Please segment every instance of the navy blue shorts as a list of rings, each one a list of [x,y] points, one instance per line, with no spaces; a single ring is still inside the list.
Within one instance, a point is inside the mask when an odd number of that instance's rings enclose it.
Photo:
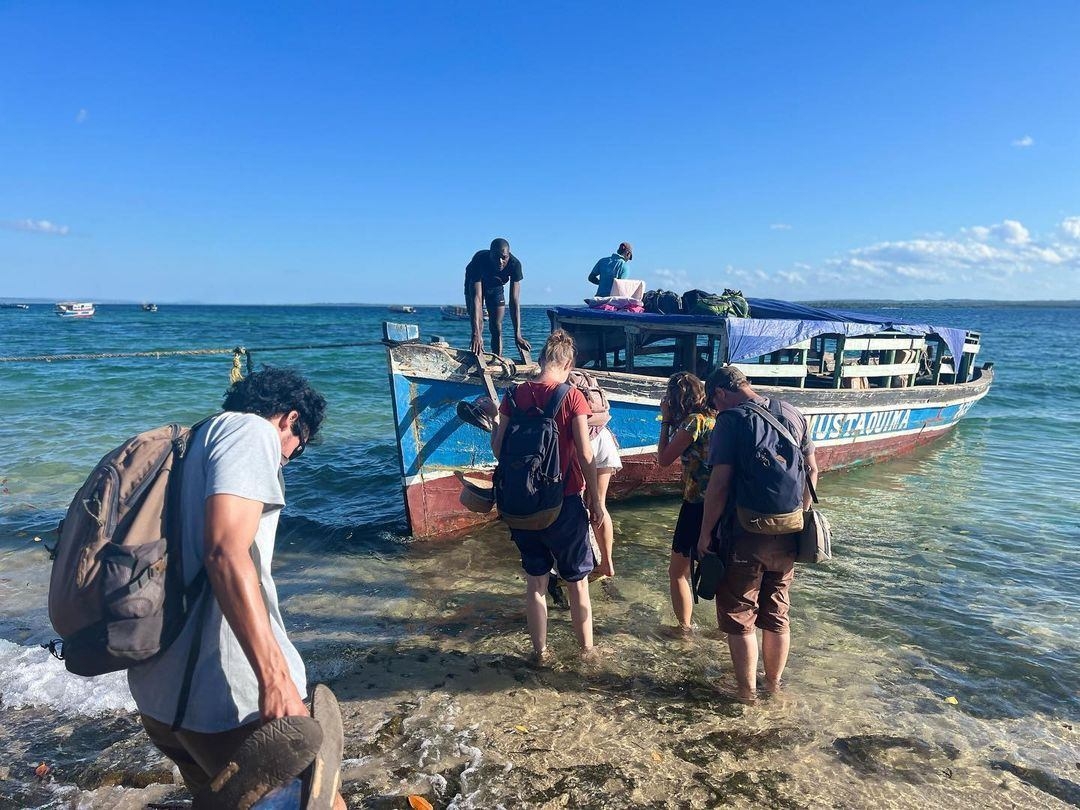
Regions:
[[[504,286],[500,286],[484,291],[483,296],[484,304],[490,317],[494,317],[496,310],[500,307],[504,307],[506,303],[504,291]]]
[[[588,515],[580,494],[564,497],[562,508],[556,521],[546,529],[538,530],[511,529],[511,537],[519,548],[523,568],[530,576],[541,576],[549,573],[554,564],[561,578],[572,583],[585,578],[596,567],[597,562],[588,539]]]
[[[690,559],[695,559],[699,536],[703,518],[704,502],[694,503],[683,501],[679,513],[673,536],[672,551]]]
[[[505,288],[504,285],[499,285],[489,289],[482,289],[482,302],[490,318],[493,317],[497,308],[506,306]],[[467,308],[471,310],[473,299],[473,294],[472,285],[466,281],[464,288],[464,295]]]

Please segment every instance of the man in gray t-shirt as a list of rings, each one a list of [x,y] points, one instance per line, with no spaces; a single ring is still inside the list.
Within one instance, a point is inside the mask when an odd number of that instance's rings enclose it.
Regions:
[[[286,716],[309,716],[303,699],[308,687],[303,662],[287,636],[271,571],[277,523],[285,499],[281,467],[300,455],[321,426],[326,400],[295,372],[268,367],[231,386],[224,399],[224,413],[210,419],[193,434],[182,472],[180,527],[185,585],[192,583],[204,568],[211,590],[195,608],[181,634],[161,656],[129,670],[129,685],[147,732],[157,747],[177,764],[189,789],[195,793],[214,777],[244,739],[262,723]],[[190,691],[179,730],[170,729],[182,699],[181,688],[194,653]]]

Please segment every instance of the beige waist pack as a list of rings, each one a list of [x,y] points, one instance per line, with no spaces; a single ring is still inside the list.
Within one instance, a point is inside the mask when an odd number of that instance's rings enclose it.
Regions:
[[[804,513],[801,508],[792,512],[780,514],[772,514],[760,513],[743,506],[736,506],[736,512],[739,523],[746,531],[756,534],[776,535],[800,532],[804,526]]]

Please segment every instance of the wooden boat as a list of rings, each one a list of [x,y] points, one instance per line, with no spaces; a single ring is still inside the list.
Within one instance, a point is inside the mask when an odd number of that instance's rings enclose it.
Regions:
[[[440,307],[441,317],[447,320],[464,320],[468,321],[470,318],[469,312],[467,307],[463,305],[445,305]],[[488,314],[485,310],[482,316],[484,320],[488,320]]]
[[[576,306],[549,310],[552,327],[566,328],[578,343],[578,365],[593,372],[609,397],[612,429],[618,438],[624,467],[611,483],[610,498],[676,492],[681,465],[660,468],[655,461],[660,402],[673,371],[690,370],[704,379],[717,364],[732,363],[745,372],[758,392],[790,401],[806,414],[821,470],[827,471],[890,459],[941,438],[986,394],[993,380],[993,363],[976,366],[980,334],[962,329],[887,320],[880,316],[814,308],[768,299],[750,299],[751,318],[597,312]],[[490,478],[495,465],[487,433],[461,420],[456,405],[494,388],[495,394],[536,372],[536,365],[486,354],[481,360],[466,349],[421,342],[417,325],[386,323],[384,333],[406,511],[412,535],[423,538],[451,537],[495,516],[467,511],[459,502],[461,486],[453,471],[467,472],[472,479]]]
[[[89,318],[94,316],[95,312],[95,304],[88,302],[59,302],[54,307],[55,314],[63,318]]]
[[[413,314],[417,311],[415,307],[408,305],[390,305],[387,310],[394,312],[408,314]]]

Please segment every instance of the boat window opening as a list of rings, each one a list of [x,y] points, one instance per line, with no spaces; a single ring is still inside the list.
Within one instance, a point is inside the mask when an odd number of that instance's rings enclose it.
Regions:
[[[802,388],[807,386],[810,369],[810,359],[813,348],[810,339],[797,344],[768,353],[755,358],[748,358],[734,363],[748,378],[752,384],[792,386]]]
[[[871,335],[855,336],[830,335],[813,339],[809,344],[808,385],[820,388],[824,382],[827,387],[860,389],[909,387],[916,384],[916,380],[927,375],[930,368],[927,359],[927,350],[930,345],[925,337],[893,332],[884,332]]]
[[[626,360],[626,335],[623,327],[615,327],[579,329],[573,324],[560,324],[574,338],[577,349],[577,366],[597,370],[625,370]],[[553,324],[554,329],[559,324]]]

